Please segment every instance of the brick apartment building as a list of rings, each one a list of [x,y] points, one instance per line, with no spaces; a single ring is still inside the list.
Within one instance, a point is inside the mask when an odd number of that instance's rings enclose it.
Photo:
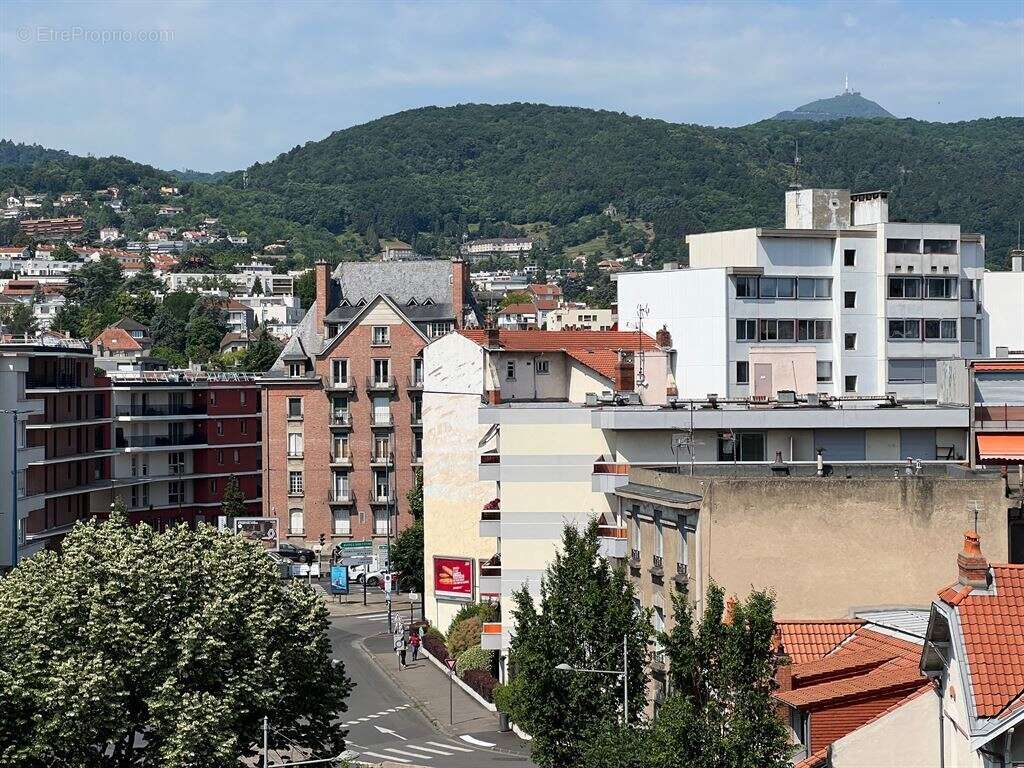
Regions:
[[[19,226],[26,235],[39,239],[46,239],[64,236],[71,236],[81,234],[84,228],[84,220],[80,217],[68,217],[64,218],[53,218],[25,219],[20,222]]]
[[[460,261],[423,260],[340,264],[333,272],[325,261],[315,265],[316,300],[264,380],[264,442],[263,446],[264,514],[278,518],[282,538],[313,545],[323,536],[328,545],[347,539],[384,540],[412,522],[405,501],[422,461],[422,349],[429,341],[456,329],[479,324],[479,315],[470,290],[467,265]]]

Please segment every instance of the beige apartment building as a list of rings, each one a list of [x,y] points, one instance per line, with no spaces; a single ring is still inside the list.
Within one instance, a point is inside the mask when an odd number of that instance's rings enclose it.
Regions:
[[[595,308],[563,306],[552,310],[547,314],[546,329],[551,331],[572,330],[587,330],[596,331],[613,329],[616,319],[611,309],[599,309]]]

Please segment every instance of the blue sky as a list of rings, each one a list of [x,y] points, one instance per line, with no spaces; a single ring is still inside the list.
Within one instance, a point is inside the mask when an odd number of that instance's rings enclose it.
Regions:
[[[269,159],[294,146],[386,114],[430,104],[525,101],[600,108],[674,121],[739,126],[839,91],[847,72],[853,87],[899,116],[946,121],[1024,114],[1024,0],[957,2],[655,2],[443,2],[392,3],[282,2],[7,2],[0,3],[0,133],[5,137],[94,155],[117,154],[166,168],[233,169]]]

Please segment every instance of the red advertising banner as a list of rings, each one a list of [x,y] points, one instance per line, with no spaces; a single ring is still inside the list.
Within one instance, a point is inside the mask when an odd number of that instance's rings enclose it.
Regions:
[[[472,558],[434,556],[434,590],[437,597],[459,598],[469,600],[473,600],[473,570],[474,562]]]

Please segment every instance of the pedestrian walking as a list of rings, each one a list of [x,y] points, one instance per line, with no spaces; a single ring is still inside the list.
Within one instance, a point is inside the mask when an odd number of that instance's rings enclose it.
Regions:
[[[395,644],[395,649],[399,657],[400,668],[404,668],[408,665],[406,661],[407,655],[407,642],[404,633],[398,635]]]
[[[421,643],[421,639],[419,633],[414,631],[411,635],[410,640],[410,644],[412,648],[412,660],[413,662],[417,661],[419,651]]]

